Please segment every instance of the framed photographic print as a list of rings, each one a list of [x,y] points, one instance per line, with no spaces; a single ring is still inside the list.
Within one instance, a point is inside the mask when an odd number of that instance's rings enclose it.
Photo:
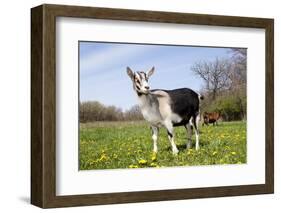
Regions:
[[[273,193],[274,188],[274,23],[272,19],[148,11],[56,5],[42,5],[31,9],[31,124],[31,204],[44,208],[184,199]]]

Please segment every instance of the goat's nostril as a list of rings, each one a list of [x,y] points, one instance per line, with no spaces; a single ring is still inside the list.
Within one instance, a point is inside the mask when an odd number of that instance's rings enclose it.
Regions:
[[[144,86],[146,87],[144,88],[148,90],[150,87],[148,86]]]

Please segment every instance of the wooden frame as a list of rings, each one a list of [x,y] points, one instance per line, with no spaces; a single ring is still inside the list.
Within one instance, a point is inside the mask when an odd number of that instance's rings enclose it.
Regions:
[[[183,199],[198,198],[259,194],[273,193],[274,189],[274,73],[274,19],[205,15],[148,11],[117,9],[85,7],[54,5],[42,5],[31,9],[31,115],[31,203],[37,206],[44,208],[72,206],[105,204],[139,202]],[[55,54],[56,48],[55,33],[56,25],[56,16],[103,19],[137,21],[205,25],[256,28],[265,29],[266,39],[266,125],[266,173],[265,184],[254,185],[218,187],[150,191],[81,195],[56,196],[56,156],[55,152],[56,136],[56,67],[55,69],[56,59]]]

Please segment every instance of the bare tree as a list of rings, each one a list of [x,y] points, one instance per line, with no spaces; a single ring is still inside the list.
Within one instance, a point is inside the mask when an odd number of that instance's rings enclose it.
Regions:
[[[140,108],[138,105],[135,105],[133,106],[124,113],[124,116],[126,120],[142,120],[143,118]]]
[[[247,49],[245,48],[231,48],[231,51],[230,49],[232,56],[232,57],[235,61],[236,63],[241,65],[245,67],[243,68],[246,68],[247,52]]]
[[[221,90],[230,88],[231,83],[230,74],[230,70],[232,67],[230,61],[227,59],[221,59],[217,58],[213,61],[204,61],[196,62],[191,68],[191,69],[194,73],[203,79],[205,83],[205,88],[207,92],[211,93],[213,99],[216,99],[217,95]]]
[[[247,72],[247,49],[245,48],[232,48],[230,52],[231,52],[232,56],[231,58],[233,61],[233,68],[230,76],[232,83],[231,87],[231,91],[233,96],[236,96],[237,104],[238,105],[240,110],[241,116],[244,120],[246,117],[246,92]]]
[[[233,48],[229,51],[232,55],[231,59],[233,62],[233,67],[231,76],[233,83],[234,86],[246,84],[247,77],[246,73],[247,75],[246,69],[247,71],[247,49],[243,48]]]

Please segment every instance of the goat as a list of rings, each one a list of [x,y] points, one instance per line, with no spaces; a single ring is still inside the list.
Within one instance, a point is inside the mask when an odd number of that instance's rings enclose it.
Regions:
[[[212,112],[208,113],[209,112],[204,112],[203,117],[203,122],[202,126],[204,126],[204,124],[208,126],[210,124],[208,123],[213,123],[213,127],[214,125],[218,125],[218,123],[217,122],[220,117],[220,113],[216,112]]]
[[[173,127],[176,126],[184,126],[187,132],[188,136],[186,147],[187,149],[191,148],[192,125],[194,127],[196,142],[196,150],[199,150],[199,133],[198,126],[200,118],[199,104],[203,97],[189,88],[184,88],[172,90],[155,89],[151,91],[148,84],[148,80],[154,72],[154,67],[147,72],[140,71],[134,72],[127,66],[127,73],[133,83],[133,88],[137,94],[140,108],[143,116],[146,121],[148,121],[151,127],[152,131],[153,149],[154,153],[157,153],[157,141],[159,128],[164,126],[167,131],[173,154],[177,154],[178,152],[177,146],[175,145]]]

